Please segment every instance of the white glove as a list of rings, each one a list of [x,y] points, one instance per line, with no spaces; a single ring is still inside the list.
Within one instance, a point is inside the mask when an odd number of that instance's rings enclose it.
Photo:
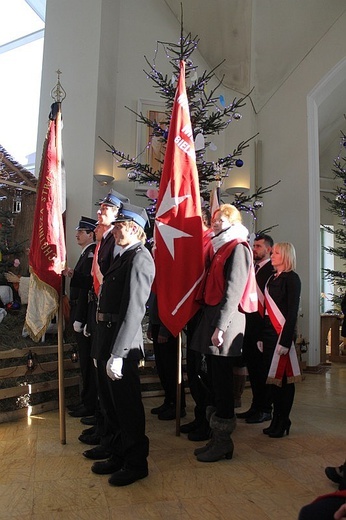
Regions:
[[[259,351],[263,353],[263,341],[257,341],[257,347]]]
[[[93,359],[93,363],[95,368],[97,368],[97,361],[94,357]]]
[[[83,330],[83,335],[86,337],[90,337],[91,335],[87,330],[87,324],[85,324]]]
[[[276,350],[276,351],[279,356],[286,355],[288,354],[289,350],[289,348],[284,347],[280,345],[277,345]]]
[[[108,377],[114,381],[115,380],[120,380],[123,376],[122,372],[123,362],[123,358],[111,355],[111,356],[107,363],[106,370]]]
[[[83,331],[83,327],[82,323],[78,321],[74,321],[73,326],[74,331],[77,333],[82,333]]]

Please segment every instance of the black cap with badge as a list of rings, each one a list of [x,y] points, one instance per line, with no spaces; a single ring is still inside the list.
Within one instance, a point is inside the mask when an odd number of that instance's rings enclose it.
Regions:
[[[100,200],[96,205],[99,205],[103,204],[111,206],[121,207],[123,203],[129,203],[129,199],[123,195],[116,191],[112,189],[107,195],[105,198]]]
[[[95,230],[97,224],[97,220],[87,217],[82,216],[76,229],[76,230],[80,230],[93,231]]]
[[[146,210],[143,208],[132,204],[124,203],[117,216],[113,223],[128,221],[132,221],[136,223],[144,229],[149,222],[148,216]]]

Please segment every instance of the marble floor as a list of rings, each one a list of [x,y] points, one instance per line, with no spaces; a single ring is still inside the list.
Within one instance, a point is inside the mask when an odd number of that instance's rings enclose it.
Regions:
[[[202,444],[188,441],[185,435],[175,436],[175,422],[165,422],[150,414],[151,407],[161,404],[162,398],[145,398],[144,403],[147,415],[147,432],[150,439],[149,477],[124,488],[113,488],[107,482],[108,477],[95,475],[90,471],[91,463],[81,454],[88,447],[77,440],[83,426],[78,419],[66,416],[66,445],[59,442],[59,412],[51,412],[10,423],[0,424],[0,520],[12,519],[31,520],[90,520],[120,519],[125,520],[186,520],[244,520],[296,520],[301,506],[311,501],[318,495],[333,491],[335,487],[324,475],[325,465],[338,465],[345,459],[346,445],[346,365],[334,365],[324,374],[306,374],[305,380],[297,385],[290,436],[273,440],[262,434],[263,424],[249,425],[239,420],[234,436],[235,450],[233,459],[208,464],[198,462],[193,455],[194,448]],[[243,409],[247,409],[251,398],[251,388],[246,388],[243,397]],[[193,402],[188,395],[188,415],[182,422],[192,419]]]

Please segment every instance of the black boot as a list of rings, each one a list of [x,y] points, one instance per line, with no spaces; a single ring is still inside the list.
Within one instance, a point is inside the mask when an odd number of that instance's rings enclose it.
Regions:
[[[271,431],[268,435],[272,438],[280,438],[284,436],[285,434],[289,435],[289,431],[291,426],[291,422],[289,418],[287,417],[280,417],[276,425],[276,428]]]
[[[212,441],[207,449],[197,455],[197,460],[201,462],[215,462],[224,458],[231,459],[233,455],[234,445],[230,435],[234,430],[236,426],[236,417],[228,419],[226,418],[217,417],[214,412],[210,420],[210,426],[212,430]]]
[[[269,427],[263,429],[263,433],[267,435],[268,435],[277,429],[278,422],[280,418],[279,415],[275,415],[275,413],[269,426]]]
[[[206,419],[203,419],[200,424],[199,427],[194,430],[189,432],[188,435],[188,439],[191,441],[195,441],[195,442],[207,440],[211,438],[211,429],[209,423]]]

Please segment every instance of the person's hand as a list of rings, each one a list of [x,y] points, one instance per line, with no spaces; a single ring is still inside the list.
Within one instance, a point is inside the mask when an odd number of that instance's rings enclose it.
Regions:
[[[88,338],[89,337],[91,336],[91,333],[88,332],[87,324],[85,324],[83,330],[83,335]]]
[[[74,270],[75,269],[69,268],[65,268],[62,272],[62,274],[66,277],[72,278],[71,277],[73,276]]]
[[[11,272],[8,272],[4,273],[5,278],[8,283],[18,283],[20,281],[20,277]]]
[[[216,347],[221,348],[222,345],[224,340],[223,337],[224,331],[218,328],[216,328],[211,338],[212,344],[212,345]]]
[[[123,362],[123,358],[111,355],[111,356],[107,363],[106,370],[108,377],[114,381],[115,380],[120,380],[123,376],[122,372]]]
[[[288,354],[289,350],[289,349],[280,345],[277,345],[276,350],[276,351],[279,356],[286,355]]]
[[[78,321],[74,321],[73,326],[74,331],[77,333],[82,333],[83,331],[83,327],[82,323]]]
[[[343,505],[334,513],[334,519],[337,520],[342,520],[346,519],[346,502],[345,504],[341,504]]]
[[[263,353],[263,341],[257,341],[257,347],[260,352]]]

